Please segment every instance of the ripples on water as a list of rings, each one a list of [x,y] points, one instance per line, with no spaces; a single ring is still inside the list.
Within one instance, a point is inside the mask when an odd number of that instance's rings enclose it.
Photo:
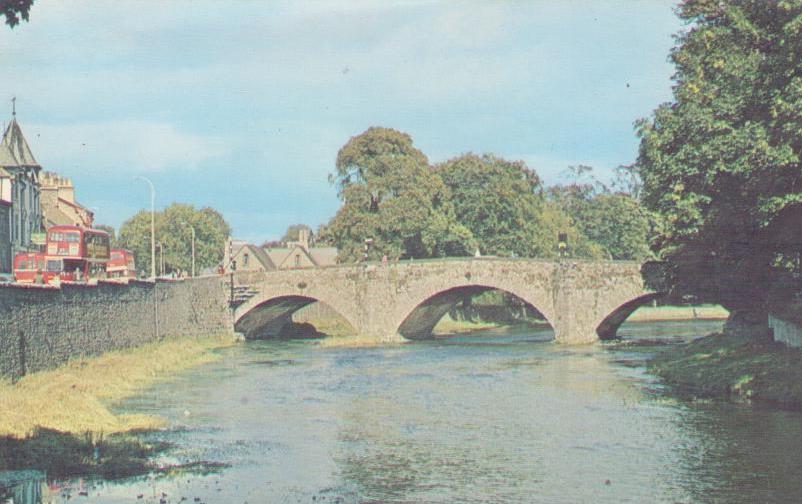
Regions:
[[[176,428],[152,435],[178,444],[164,462],[208,460],[231,464],[219,474],[134,479],[122,482],[96,482],[85,502],[133,502],[142,493],[144,502],[157,502],[164,491],[168,503],[197,497],[205,502],[611,502],[720,502],[724,503],[797,502],[802,498],[802,414],[715,402],[688,405],[669,398],[637,362],[643,355],[600,346],[571,348],[552,344],[548,332],[510,334],[490,333],[383,348],[353,349],[321,348],[310,342],[251,342],[224,350],[223,359],[152,389],[122,405],[125,410],[162,415]],[[687,323],[629,325],[621,330],[624,338],[676,338],[707,332],[711,326]]]

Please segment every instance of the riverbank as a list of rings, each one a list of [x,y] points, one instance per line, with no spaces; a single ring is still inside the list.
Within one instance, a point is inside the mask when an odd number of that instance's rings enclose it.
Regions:
[[[432,333],[434,337],[446,336],[456,334],[464,334],[492,329],[505,328],[513,329],[518,328],[531,328],[548,326],[548,322],[542,321],[522,322],[512,325],[493,322],[481,321],[453,320],[447,313],[433,329]]]
[[[194,339],[186,338],[152,343],[131,349],[111,352],[95,357],[75,359],[56,369],[28,375],[13,384],[8,381],[0,382],[0,436],[23,438],[43,429],[66,433],[83,433],[107,434],[162,427],[162,419],[141,415],[119,415],[111,412],[109,405],[177,372],[212,361],[216,358],[212,350],[230,344],[230,338],[215,336]]]
[[[701,305],[697,306],[644,306],[639,308],[627,318],[627,322],[647,322],[660,321],[683,320],[725,320],[729,315],[729,311],[718,305]]]
[[[648,361],[648,370],[660,377],[680,395],[695,397],[721,397],[739,400],[755,400],[768,402],[784,407],[797,409],[802,407],[802,349],[790,348],[766,338],[757,338],[745,335],[734,335],[715,333],[684,344],[666,348]]]

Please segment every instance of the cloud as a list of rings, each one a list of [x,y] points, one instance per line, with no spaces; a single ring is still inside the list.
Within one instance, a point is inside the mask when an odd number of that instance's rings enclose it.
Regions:
[[[87,172],[112,171],[119,173],[159,172],[165,170],[189,170],[197,168],[205,161],[224,155],[228,151],[226,142],[218,137],[192,134],[178,130],[174,125],[164,122],[117,121],[113,122],[92,122],[68,124],[23,125],[23,129],[40,164],[47,169],[57,169],[61,166],[75,167]]]

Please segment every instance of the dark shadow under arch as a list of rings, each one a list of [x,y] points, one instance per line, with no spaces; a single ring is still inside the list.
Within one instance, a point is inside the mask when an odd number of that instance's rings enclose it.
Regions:
[[[293,326],[292,314],[299,310],[314,303],[326,304],[313,297],[294,295],[287,295],[269,299],[253,308],[241,317],[235,324],[235,331],[242,334],[247,339],[263,339],[284,337],[289,334],[287,329]],[[343,316],[339,316],[345,324],[350,325]],[[337,313],[332,308],[332,313]]]
[[[439,321],[450,311],[465,299],[485,292],[497,290],[514,296],[526,305],[530,312],[541,313],[537,308],[525,300],[506,290],[483,285],[468,285],[451,288],[441,291],[431,296],[419,304],[407,315],[398,328],[398,333],[408,339],[425,339],[432,338],[432,331]]]
[[[650,303],[656,299],[663,296],[663,293],[649,293],[631,300],[621,305],[608,315],[599,325],[596,330],[598,337],[603,340],[608,340],[616,338],[616,334],[618,329],[625,320],[637,309]]]

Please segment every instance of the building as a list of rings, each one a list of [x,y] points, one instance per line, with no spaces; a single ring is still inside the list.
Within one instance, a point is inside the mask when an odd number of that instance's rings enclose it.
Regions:
[[[41,209],[45,228],[57,225],[74,225],[92,228],[94,216],[92,212],[75,201],[75,191],[71,180],[52,172],[43,172],[40,177],[40,191]]]
[[[263,249],[255,245],[250,244],[240,240],[229,239],[224,255],[223,265],[226,272],[232,271],[234,263],[237,271],[272,271],[278,269]]]
[[[34,158],[14,114],[11,122],[5,130],[0,145],[0,192],[6,191],[0,198],[3,202],[0,211],[0,218],[5,217],[7,224],[0,225],[0,245],[0,268],[6,272],[10,271],[10,257],[17,252],[29,250],[32,244],[32,235],[42,230],[42,219],[40,201],[39,178],[41,167]]]
[[[271,271],[282,269],[316,268],[335,265],[338,251],[336,247],[315,247],[309,245],[309,235],[307,230],[300,230],[298,242],[286,242],[283,247],[264,248],[239,240],[229,239],[225,252],[223,265],[226,272],[230,272],[235,261],[237,271]]]
[[[11,197],[11,175],[4,169],[0,167],[0,272],[10,272],[12,265],[11,224],[11,208],[12,204]]]
[[[299,238],[297,242],[289,242],[285,243],[285,247],[277,248],[270,248],[266,249],[267,254],[277,269],[286,269],[315,268],[335,265],[338,251],[336,247],[315,247],[310,245],[309,236],[309,231],[302,228],[299,232]]]

